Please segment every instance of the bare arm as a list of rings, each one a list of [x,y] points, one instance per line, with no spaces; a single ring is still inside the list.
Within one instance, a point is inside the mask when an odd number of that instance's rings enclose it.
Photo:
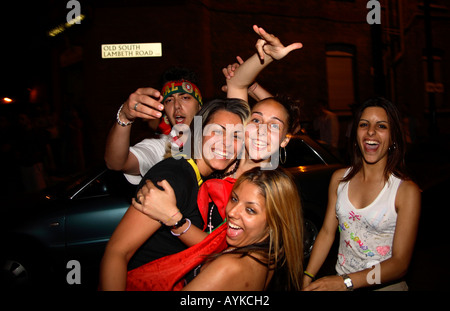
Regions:
[[[237,68],[234,77],[230,79],[227,79],[227,98],[239,98],[248,101],[248,87],[252,84],[259,73],[275,59],[278,60],[284,57],[292,51],[302,47],[302,43],[294,43],[285,47],[276,36],[266,33],[262,28],[255,25],[252,29],[262,38],[257,41],[256,46],[258,52],[252,56]]]
[[[99,290],[126,290],[127,266],[130,259],[136,251],[162,224],[146,216],[130,206],[119,224],[115,230],[110,240],[107,245],[100,267],[100,279]]]
[[[253,84],[249,86],[247,91],[250,96],[258,102],[264,99],[271,97],[273,97],[274,96],[259,84],[255,81]],[[236,70],[240,65],[244,63],[243,59],[239,56],[236,57],[236,58],[238,62],[233,64],[228,65],[227,67],[222,69],[222,71],[226,79],[231,79],[234,75]],[[222,90],[227,93],[227,85],[223,85]]]
[[[273,61],[271,58],[266,60],[264,63],[261,63],[258,54],[254,54],[241,65],[237,68],[233,78],[227,80],[227,98],[239,98],[243,100],[248,101],[248,89],[249,87],[260,72],[269,64]]]
[[[122,126],[115,122],[108,135],[106,145],[104,158],[108,168],[115,170],[120,170],[125,173],[139,175],[139,163],[134,155],[129,151],[130,143],[131,124],[127,126]],[[161,118],[161,112],[164,107],[160,102],[162,99],[160,92],[152,88],[139,88],[136,92],[132,93],[123,105],[119,115],[119,120],[125,123],[134,121],[137,118],[142,118],[148,120]]]
[[[274,97],[273,96],[269,91],[264,88],[259,84],[256,82],[254,82],[248,89],[248,94],[254,99],[258,102],[270,97]]]
[[[317,275],[320,269],[328,255],[329,252],[334,241],[338,223],[336,216],[335,207],[337,199],[337,189],[341,178],[345,171],[346,170],[337,170],[331,177],[328,193],[328,204],[324,222],[314,244],[313,249],[306,270],[313,275]],[[308,290],[307,286],[311,283],[312,279],[308,276],[305,275],[303,279],[303,285],[307,291]]]

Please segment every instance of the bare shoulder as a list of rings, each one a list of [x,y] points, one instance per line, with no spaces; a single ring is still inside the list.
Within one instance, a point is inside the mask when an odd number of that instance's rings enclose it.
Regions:
[[[397,195],[401,197],[416,196],[414,197],[420,196],[421,192],[421,190],[417,184],[411,180],[404,180],[400,185],[398,190],[398,194]]]
[[[335,190],[343,178],[348,168],[343,168],[336,170],[332,175],[330,181],[330,189]]]
[[[421,190],[417,184],[410,180],[404,180],[400,185],[397,191],[396,200],[396,208],[399,209],[414,210],[420,210],[421,196]]]
[[[420,192],[421,191],[419,187],[414,181],[410,180],[404,180],[400,186],[411,190],[415,190]]]
[[[344,167],[346,168],[341,168],[336,170],[332,175],[331,180],[334,181],[341,181],[345,174],[348,169],[348,167]]]
[[[184,290],[225,290],[230,291],[239,290],[261,290],[264,288],[265,278],[267,274],[267,270],[264,266],[247,256],[242,257],[238,254],[224,254],[207,264],[198,276],[186,286]]]
[[[208,269],[215,270],[218,274],[222,271],[227,274],[231,276],[239,275],[250,267],[251,267],[251,263],[246,257],[242,257],[238,254],[223,254],[217,258],[208,265]],[[254,262],[256,261],[250,260]]]

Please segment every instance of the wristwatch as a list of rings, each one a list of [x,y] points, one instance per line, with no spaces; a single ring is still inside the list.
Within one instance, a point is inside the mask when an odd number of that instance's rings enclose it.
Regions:
[[[177,222],[177,223],[170,227],[171,230],[179,228],[185,224],[187,220],[187,219],[183,217],[182,219]]]
[[[347,290],[348,291],[352,291],[353,289],[353,284],[351,278],[346,274],[341,275],[342,279],[343,278],[345,286],[346,286]]]

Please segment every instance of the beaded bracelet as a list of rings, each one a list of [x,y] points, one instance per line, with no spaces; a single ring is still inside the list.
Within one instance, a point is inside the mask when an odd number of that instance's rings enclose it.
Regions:
[[[171,234],[174,236],[178,237],[184,234],[189,230],[191,226],[191,222],[190,219],[186,218],[186,221],[189,223],[187,228],[182,232],[179,234],[175,233],[170,230]]]
[[[119,109],[117,113],[116,118],[117,123],[123,127],[130,125],[134,122],[134,120],[132,121],[126,122],[126,123],[122,121],[121,121],[119,116],[124,104],[122,104]]]

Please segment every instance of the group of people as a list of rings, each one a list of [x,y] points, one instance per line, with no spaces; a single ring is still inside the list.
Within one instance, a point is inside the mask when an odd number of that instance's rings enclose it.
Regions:
[[[303,226],[302,209],[297,187],[290,174],[272,161],[289,142],[290,136],[300,130],[300,112],[296,102],[285,96],[273,96],[260,85],[254,82],[259,73],[271,63],[302,47],[301,42],[284,46],[278,38],[255,25],[254,30],[259,37],[254,55],[245,61],[238,57],[238,62],[223,69],[226,80],[227,98],[203,102],[196,78],[190,71],[179,69],[166,73],[161,92],[152,88],[141,88],[131,95],[118,111],[106,143],[105,160],[109,168],[122,171],[131,183],[138,185],[136,195],[108,243],[101,263],[99,290],[347,290],[372,285],[367,276],[376,265],[380,265],[381,282],[397,289],[405,283],[398,282],[405,273],[412,255],[420,209],[420,191],[406,175],[403,163],[405,148],[398,111],[390,101],[379,98],[368,101],[360,107],[352,134],[352,164],[350,168],[336,171],[330,181],[328,207],[323,226],[318,236],[306,270],[303,261]],[[145,139],[130,148],[130,127],[136,118],[160,120],[160,138]],[[336,267],[337,275],[314,280],[326,257],[339,227],[340,234],[339,258]],[[249,94],[258,101],[250,108],[248,102]]]

